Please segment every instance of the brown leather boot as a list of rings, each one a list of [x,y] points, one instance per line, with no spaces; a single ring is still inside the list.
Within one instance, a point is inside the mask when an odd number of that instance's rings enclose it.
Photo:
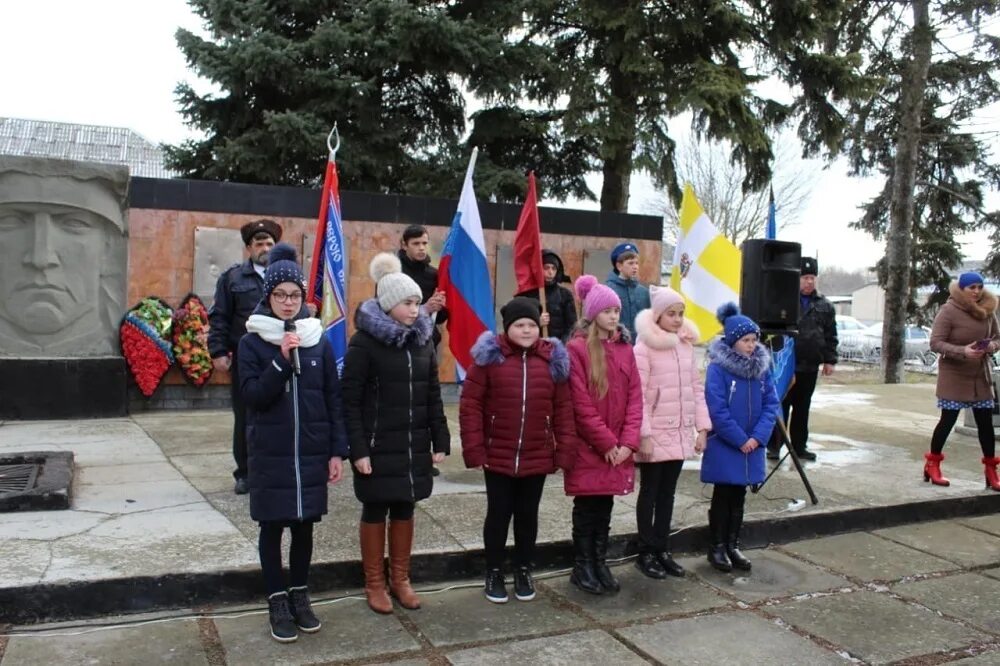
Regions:
[[[363,566],[365,579],[365,592],[368,604],[373,611],[383,614],[388,614],[392,612],[392,603],[387,592],[384,563],[386,536],[386,522],[372,523],[360,522],[359,532]]]
[[[414,591],[409,581],[410,565],[410,560],[413,538],[414,522],[412,518],[408,520],[390,520],[389,527],[389,585],[391,594],[395,597],[403,607],[411,610],[420,609],[420,600]]]

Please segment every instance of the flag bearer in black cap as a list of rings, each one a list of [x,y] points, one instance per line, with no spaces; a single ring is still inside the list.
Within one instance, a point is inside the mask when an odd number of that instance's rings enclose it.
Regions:
[[[798,335],[795,342],[795,380],[782,401],[784,423],[788,425],[791,443],[800,459],[810,461],[816,459],[816,454],[807,449],[809,411],[812,397],[820,371],[825,376],[831,375],[838,360],[837,349],[838,343],[835,306],[815,289],[818,270],[817,259],[802,256],[801,263],[800,292],[800,314],[798,322]],[[777,428],[768,445],[767,457],[773,460],[780,459],[781,440]]]
[[[214,301],[209,313],[210,330],[208,336],[209,351],[216,371],[229,370],[231,374],[231,399],[234,416],[233,451],[236,467],[233,473],[235,480],[235,493],[242,494],[248,493],[247,472],[247,457],[245,409],[239,386],[237,351],[240,340],[246,332],[246,322],[264,295],[264,275],[270,249],[281,239],[282,229],[275,221],[261,218],[243,225],[240,231],[249,256],[244,262],[232,265],[219,276],[216,287]]]

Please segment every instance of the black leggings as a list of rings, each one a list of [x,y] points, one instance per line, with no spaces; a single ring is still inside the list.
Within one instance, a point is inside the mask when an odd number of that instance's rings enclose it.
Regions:
[[[640,483],[636,512],[640,552],[649,553],[667,551],[676,487],[683,463],[683,459],[650,463],[639,463]]]
[[[606,535],[610,532],[610,524],[614,501],[614,496],[610,495],[575,496],[572,514],[573,536]]]
[[[714,485],[710,509],[714,511],[728,511],[730,507],[744,509],[747,487],[742,485],[723,484],[719,483]]]
[[[415,502],[403,501],[401,502],[367,502],[363,503],[361,521],[367,523],[380,523],[385,522],[388,514],[389,519],[393,521],[404,521],[412,519],[415,511]]]
[[[504,562],[506,545],[510,524],[513,517],[515,546],[513,561],[515,567],[531,567],[538,530],[538,510],[546,478],[544,474],[518,478],[488,471],[484,472],[487,494],[487,513],[484,523],[483,534],[487,568],[500,568]]]
[[[995,456],[995,438],[993,424],[993,410],[989,408],[972,410],[977,429],[978,437],[983,457],[991,458]],[[957,421],[960,411],[956,409],[942,409],[940,419],[933,433],[931,443],[931,453],[940,454],[943,450],[947,438]]]
[[[289,566],[290,588],[303,587],[307,585],[313,546],[313,522],[260,522],[259,555],[268,596],[287,590],[282,569],[282,557],[281,546],[282,536],[285,526],[289,528],[291,536],[289,552]]]

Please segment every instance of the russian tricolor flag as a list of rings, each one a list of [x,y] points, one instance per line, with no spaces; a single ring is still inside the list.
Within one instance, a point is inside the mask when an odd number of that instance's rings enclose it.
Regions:
[[[473,175],[478,149],[474,149],[467,170],[457,210],[439,262],[438,288],[445,292],[449,316],[447,324],[449,335],[449,347],[456,361],[459,381],[465,380],[465,369],[472,366],[471,350],[476,340],[484,331],[492,330],[495,317],[492,291],[482,226],[473,186]]]

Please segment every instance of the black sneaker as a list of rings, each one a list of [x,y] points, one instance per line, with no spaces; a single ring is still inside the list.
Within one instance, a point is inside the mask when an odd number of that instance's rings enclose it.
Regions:
[[[319,631],[322,625],[311,609],[310,600],[306,586],[289,588],[289,598],[291,614],[298,629],[307,633],[313,633]]]
[[[506,603],[509,599],[505,585],[505,581],[503,573],[500,569],[488,569],[485,581],[485,596],[491,602],[499,604]]]
[[[243,495],[249,493],[249,487],[247,479],[242,477],[236,479],[234,489],[235,494],[239,495]]]
[[[817,458],[816,454],[806,448],[801,451],[796,451],[797,455],[800,460],[809,461],[815,461]]]
[[[295,642],[298,637],[295,624],[290,610],[288,594],[284,592],[279,592],[268,597],[270,630],[272,638],[278,642],[283,643]]]
[[[536,594],[530,570],[526,567],[518,567],[514,573],[514,578],[515,596],[520,601],[530,601],[534,599]]]

